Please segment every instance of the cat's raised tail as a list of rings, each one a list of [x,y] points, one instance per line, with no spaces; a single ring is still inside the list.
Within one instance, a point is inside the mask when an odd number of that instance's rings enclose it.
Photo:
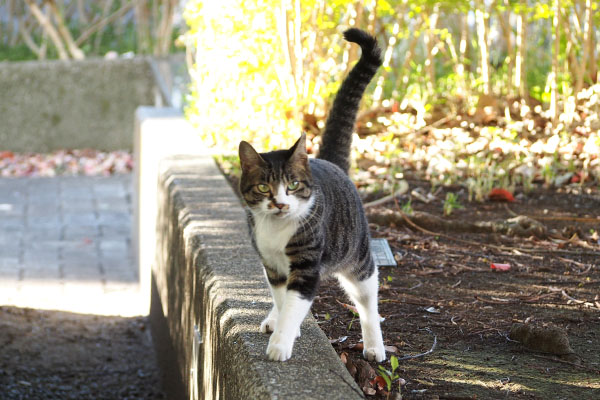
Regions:
[[[343,82],[337,93],[326,123],[319,152],[317,157],[334,163],[347,173],[350,166],[350,155],[352,136],[361,99],[367,86],[382,64],[381,51],[375,38],[366,32],[356,28],[351,28],[344,32],[344,37],[347,41],[359,44],[362,50],[361,57]]]

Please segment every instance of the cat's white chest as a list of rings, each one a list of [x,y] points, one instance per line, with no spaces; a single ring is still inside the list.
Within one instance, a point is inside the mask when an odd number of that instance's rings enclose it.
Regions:
[[[266,264],[272,268],[276,268],[278,272],[284,275],[288,276],[290,263],[288,257],[285,253],[285,249],[289,241],[295,232],[297,227],[293,221],[281,219],[268,218],[258,219],[255,223],[255,239],[258,250]]]

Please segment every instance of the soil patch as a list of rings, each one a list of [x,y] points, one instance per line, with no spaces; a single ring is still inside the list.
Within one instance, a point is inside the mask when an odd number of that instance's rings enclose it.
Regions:
[[[360,324],[358,318],[341,303],[349,303],[334,281],[323,283],[312,309],[319,324],[343,359],[355,369],[351,371],[370,398],[437,399],[600,399],[600,243],[597,236],[600,229],[600,197],[597,189],[565,188],[558,190],[539,188],[528,194],[519,193],[515,202],[467,202],[465,190],[458,187],[447,187],[437,191],[435,199],[426,204],[412,196],[411,206],[414,211],[433,215],[448,222],[443,231],[433,232],[406,224],[371,224],[372,236],[388,239],[399,265],[393,268],[380,268],[380,311],[385,343],[389,348],[388,356],[404,357],[434,350],[425,356],[400,361],[390,393],[384,380],[372,379],[365,384],[365,376],[381,375],[378,363],[362,363]],[[544,225],[548,234],[541,237],[492,232],[451,231],[448,226],[481,221],[508,220],[516,215],[530,217]],[[443,203],[447,192],[456,193],[463,208],[455,208],[450,216],[444,216]],[[406,195],[397,202],[389,202],[369,212],[399,212],[411,195]],[[423,194],[432,190],[428,181],[409,181],[411,190],[419,188]],[[493,269],[492,264],[508,265],[509,270]],[[549,343],[537,343],[547,334]],[[391,371],[389,360],[381,365]],[[514,335],[526,329],[527,335]]]
[[[0,391],[2,399],[165,399],[160,387],[160,376],[153,349],[146,317],[126,318],[76,314],[56,311],[46,311],[4,306],[0,306]]]

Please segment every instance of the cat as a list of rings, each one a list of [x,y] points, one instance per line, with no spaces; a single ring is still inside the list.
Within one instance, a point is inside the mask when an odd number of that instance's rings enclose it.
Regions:
[[[300,336],[300,325],[309,311],[320,281],[328,276],[335,276],[359,311],[364,347],[363,355],[366,359],[381,362],[386,360],[377,305],[378,287],[378,273],[371,256],[368,224],[358,192],[348,176],[352,135],[360,102],[366,87],[382,63],[380,49],[375,38],[362,30],[351,28],[343,33],[347,41],[359,44],[362,50],[361,57],[343,82],[336,96],[325,127],[317,159],[308,158],[306,150],[306,135],[302,135],[290,149],[259,153],[247,142],[242,141],[238,147],[241,167],[240,192],[245,202],[249,228],[253,245],[260,255],[273,299],[273,307],[260,326],[261,333],[272,332],[266,351],[269,360],[285,361],[290,358],[296,337]]]

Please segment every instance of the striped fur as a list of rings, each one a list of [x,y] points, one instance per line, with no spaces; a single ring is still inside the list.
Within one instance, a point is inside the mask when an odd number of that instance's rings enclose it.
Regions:
[[[272,332],[267,352],[269,359],[283,361],[290,358],[294,341],[299,334],[300,325],[311,305],[320,281],[326,276],[336,276],[360,311],[361,323],[365,345],[364,356],[371,360],[383,361],[385,357],[377,310],[377,272],[371,256],[368,225],[357,190],[347,175],[350,153],[351,135],[359,103],[365,88],[377,69],[380,52],[374,38],[359,30],[351,29],[344,34],[346,38],[361,45],[364,53],[339,90],[328,120],[323,139],[323,147],[318,159],[308,159],[304,134],[290,149],[258,154],[250,144],[241,141],[239,151],[242,170],[240,191],[247,206],[247,216],[253,244],[261,257],[274,301],[273,308],[260,327],[263,332]]]
[[[352,136],[361,99],[367,86],[382,64],[381,51],[377,44],[376,40],[365,32],[358,29],[352,28],[343,33],[346,40],[359,44],[362,50],[362,56],[342,84],[336,96],[328,118],[319,151],[318,158],[329,161],[337,165],[344,171],[348,171],[350,164],[350,153]]]

